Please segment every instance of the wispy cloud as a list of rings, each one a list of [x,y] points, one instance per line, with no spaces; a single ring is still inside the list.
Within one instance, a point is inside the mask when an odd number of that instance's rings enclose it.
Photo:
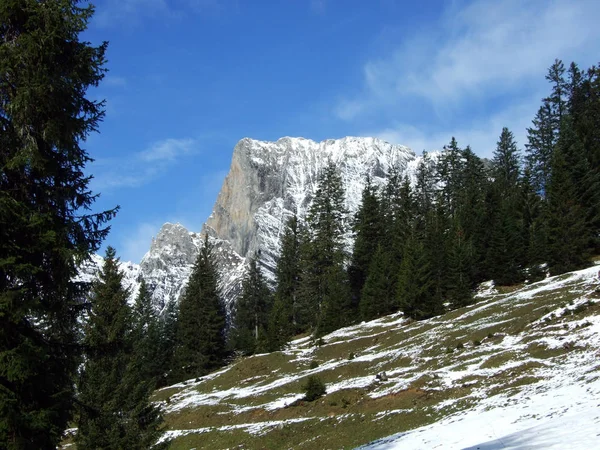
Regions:
[[[523,150],[526,142],[526,128],[531,125],[531,121],[539,104],[537,95],[488,117],[482,117],[459,127],[441,126],[433,130],[417,127],[408,123],[396,123],[387,128],[368,130],[360,134],[364,136],[375,136],[392,143],[406,145],[418,153],[424,150],[429,151],[440,150],[449,143],[452,136],[456,137],[461,147],[470,145],[477,154],[483,157],[491,157],[496,146],[502,128],[507,127],[513,131],[519,149]]]
[[[127,80],[125,77],[112,75],[107,75],[102,81],[102,86],[113,87],[125,87],[127,84]]]
[[[92,166],[95,174],[92,187],[96,190],[103,190],[121,187],[139,187],[152,181],[166,171],[182,157],[192,154],[197,150],[197,141],[191,138],[177,139],[170,138],[153,143],[144,150],[123,158],[101,159],[94,162]]]
[[[384,122],[379,131],[371,125],[367,131],[412,145],[416,150],[440,148],[452,135],[482,146],[482,151],[487,153],[504,126],[520,127],[513,130],[523,145],[525,127],[529,125],[541,98],[548,90],[543,77],[547,68],[557,58],[594,63],[589,56],[596,57],[600,35],[597,19],[600,15],[600,3],[593,0],[531,0],[478,0],[471,2],[452,2],[437,23],[398,44],[393,51],[365,62],[362,67],[363,81],[358,91],[339,100],[333,107],[333,114],[339,119],[359,124],[386,111],[386,117],[395,117],[395,122]],[[474,110],[479,107],[486,119],[473,120]],[[429,117],[417,117],[417,110]]]
[[[600,32],[596,19],[600,14],[600,5],[597,1],[579,0],[538,1],[502,0],[497,1],[479,0],[465,7],[447,12],[436,30],[426,30],[401,44],[392,55],[366,62],[363,68],[365,90],[355,98],[345,99],[335,109],[341,118],[348,119],[379,105],[396,101],[400,98],[414,96],[439,104],[447,102],[468,102],[471,97],[484,95],[492,89],[504,91],[538,78],[555,58],[563,56],[573,58],[596,50]]]

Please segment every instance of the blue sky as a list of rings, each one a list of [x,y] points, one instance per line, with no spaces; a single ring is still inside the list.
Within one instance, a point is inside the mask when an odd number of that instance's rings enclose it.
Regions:
[[[96,209],[122,206],[106,242],[116,247],[123,260],[140,261],[163,222],[180,222],[192,231],[199,231],[210,212],[229,166],[233,147],[243,136],[272,141],[284,136],[299,136],[319,140],[349,135],[374,136],[411,147],[416,152],[440,149],[453,136],[482,156],[490,156],[503,125],[512,129],[522,149],[527,127],[549,88],[543,77],[555,58],[587,67],[600,61],[600,2],[593,0],[491,0],[463,1],[335,0],[96,0],[96,13],[84,38],[96,44],[109,40],[107,75],[100,87],[88,93],[95,98],[106,100],[106,117],[97,133],[84,144],[95,161],[90,167],[93,191],[101,193]]]

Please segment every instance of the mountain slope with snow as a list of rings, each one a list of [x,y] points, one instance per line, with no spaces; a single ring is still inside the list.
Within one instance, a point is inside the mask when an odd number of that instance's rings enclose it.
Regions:
[[[279,241],[286,220],[295,213],[303,220],[316,189],[319,171],[330,161],[336,164],[345,186],[345,204],[349,212],[348,221],[358,208],[367,173],[376,185],[383,185],[393,165],[413,179],[420,159],[407,147],[391,144],[375,138],[346,137],[341,139],[318,142],[307,139],[286,137],[274,142],[261,141],[245,138],[235,146],[230,170],[217,197],[212,213],[199,233],[189,231],[179,224],[166,223],[153,239],[150,248],[139,265],[128,265],[124,267],[128,273],[127,277],[143,277],[147,283],[157,309],[162,310],[167,303],[177,301],[184,289],[204,235],[208,234],[215,249],[221,280],[221,289],[227,305],[231,307],[241,288],[241,280],[245,272],[247,259],[260,251],[260,261],[266,277],[273,280],[274,270],[279,253]],[[351,246],[351,237],[347,236],[347,245]]]
[[[499,291],[488,285],[483,286],[475,304],[426,321],[414,322],[398,314],[339,330],[324,337],[323,345],[318,346],[307,337],[293,341],[288,350],[241,359],[215,373],[162,389],[155,394],[155,400],[164,403],[169,430],[165,437],[175,438],[173,448],[231,448],[243,442],[246,448],[352,448],[361,445],[376,449],[398,448],[489,449],[512,448],[600,448],[600,438],[594,428],[598,423],[600,399],[600,281],[597,277],[598,265],[509,290]],[[302,402],[302,386],[309,375],[318,375],[327,385],[327,396],[314,402]],[[573,423],[580,423],[582,428],[572,428]]]

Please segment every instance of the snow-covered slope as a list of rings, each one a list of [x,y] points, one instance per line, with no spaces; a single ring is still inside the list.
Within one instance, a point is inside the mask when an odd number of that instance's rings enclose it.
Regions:
[[[349,448],[377,440],[365,448],[447,449],[562,448],[585,449],[600,448],[599,422],[600,418],[600,281],[597,277],[599,265],[587,269],[554,277],[504,293],[497,291],[489,284],[483,288],[476,304],[421,322],[410,321],[398,314],[339,330],[324,337],[324,345],[316,346],[308,337],[293,341],[287,351],[244,358],[215,373],[165,388],[157,392],[155,399],[164,402],[170,436],[191,447],[216,449],[228,447],[233,441],[244,442],[247,448]],[[309,375],[318,375],[327,385],[327,396],[315,402],[296,403],[303,396],[302,387]]]
[[[273,280],[273,273],[279,252],[279,240],[286,220],[293,214],[304,217],[315,190],[320,170],[331,160],[338,167],[345,186],[345,203],[351,217],[359,205],[366,175],[370,175],[375,185],[383,184],[393,164],[413,178],[420,159],[407,147],[391,144],[375,138],[346,137],[341,139],[318,142],[306,139],[285,137],[275,142],[242,139],[234,148],[230,171],[223,184],[212,213],[199,233],[187,230],[182,225],[166,223],[152,241],[149,251],[143,258],[139,266],[128,264],[124,267],[128,272],[127,278],[145,278],[157,309],[161,310],[168,302],[177,301],[188,279],[204,234],[208,234],[214,245],[221,276],[221,288],[227,304],[231,306],[241,288],[241,281],[246,269],[246,260],[260,250],[260,260],[266,276]],[[349,236],[346,244],[352,244]]]

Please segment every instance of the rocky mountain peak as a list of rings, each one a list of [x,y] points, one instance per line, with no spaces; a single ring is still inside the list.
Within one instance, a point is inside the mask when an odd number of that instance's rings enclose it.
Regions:
[[[138,277],[143,277],[151,290],[156,307],[160,310],[169,302],[178,300],[190,274],[204,235],[208,235],[215,248],[214,252],[221,275],[221,289],[227,303],[230,307],[241,289],[241,280],[245,272],[247,258],[260,252],[260,261],[267,277],[273,279],[279,251],[279,240],[288,217],[296,213],[301,221],[305,216],[317,186],[319,172],[330,160],[338,166],[345,188],[345,202],[350,214],[354,214],[359,205],[366,175],[370,175],[375,184],[383,185],[392,166],[396,166],[413,178],[419,159],[408,147],[392,144],[376,138],[360,137],[348,137],[317,142],[306,138],[284,137],[274,142],[245,138],[239,141],[233,151],[231,166],[214,206],[212,213],[199,233],[191,232],[180,224],[166,223],[153,239],[149,250],[140,263]],[[351,247],[352,237],[347,236],[347,245]]]

